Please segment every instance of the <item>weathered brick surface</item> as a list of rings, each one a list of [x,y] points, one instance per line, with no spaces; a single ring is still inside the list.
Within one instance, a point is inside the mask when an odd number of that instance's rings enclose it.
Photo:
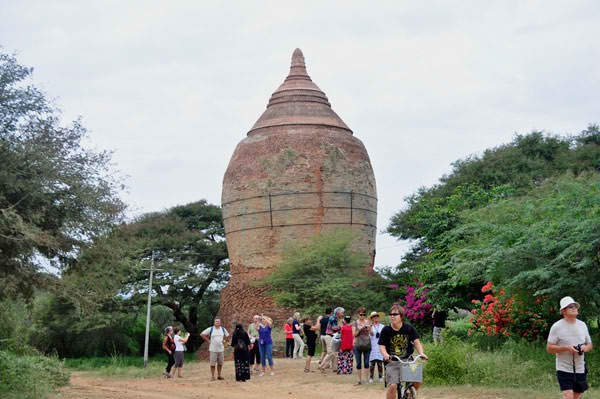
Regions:
[[[236,148],[224,177],[222,196],[222,207],[231,268],[231,279],[221,294],[221,316],[227,326],[238,320],[247,324],[254,313],[265,313],[280,322],[290,316],[290,310],[279,308],[265,292],[267,288],[255,286],[253,282],[261,280],[279,265],[283,247],[287,241],[307,240],[316,234],[346,226],[360,232],[352,247],[369,253],[373,262],[375,253],[376,221],[377,204],[375,179],[367,152],[362,143],[333,111],[326,96],[308,77],[301,52],[297,50],[293,54],[290,74],[272,96],[267,109]]]

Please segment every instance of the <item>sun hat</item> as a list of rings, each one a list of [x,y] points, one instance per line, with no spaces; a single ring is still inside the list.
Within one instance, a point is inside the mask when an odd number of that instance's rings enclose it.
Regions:
[[[565,296],[567,297],[563,297],[560,301],[560,311],[562,311],[568,306],[572,304],[576,304],[578,309],[580,305],[571,297],[569,296]]]
[[[378,312],[375,311],[371,312],[368,318],[371,319],[374,317],[381,317],[381,314]]]

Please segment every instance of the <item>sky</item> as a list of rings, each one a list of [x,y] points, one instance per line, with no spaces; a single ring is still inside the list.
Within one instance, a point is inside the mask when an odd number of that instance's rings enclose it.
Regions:
[[[288,75],[293,49],[302,48],[311,79],[327,94],[333,109],[366,146],[376,176],[378,197],[378,227],[376,268],[398,264],[411,243],[396,240],[384,232],[391,217],[405,206],[404,198],[420,188],[435,185],[441,176],[451,172],[454,161],[513,140],[514,135],[538,130],[561,135],[578,133],[592,123],[600,123],[600,1],[396,1],[251,1],[208,2],[196,1],[0,1],[0,44],[3,52],[16,53],[19,63],[34,67],[33,82],[60,106],[65,123],[80,116],[90,135],[86,145],[102,150],[113,150],[115,166],[125,176],[128,188],[122,197],[130,207],[130,217],[203,199],[220,205],[223,176],[235,147],[265,110],[270,96]]]

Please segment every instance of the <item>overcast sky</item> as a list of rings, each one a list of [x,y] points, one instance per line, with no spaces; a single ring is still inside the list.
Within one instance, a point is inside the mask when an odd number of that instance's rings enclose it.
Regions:
[[[334,110],[367,147],[376,177],[378,194],[378,229],[376,266],[397,264],[408,246],[383,233],[392,215],[404,206],[403,199],[422,186],[430,186],[451,169],[451,162],[512,140],[514,134],[540,130],[558,134],[578,133],[592,123],[600,123],[600,3],[596,1],[381,1],[225,2],[177,1],[0,1],[0,44],[5,52],[16,52],[19,63],[34,67],[34,82],[54,98],[68,121],[80,116],[90,132],[90,146],[113,150],[118,169],[128,176],[124,200],[132,207],[130,215],[159,210],[201,199],[220,205],[222,178],[235,147],[263,112],[270,96],[288,74],[293,49],[302,48],[311,79],[327,94]]]

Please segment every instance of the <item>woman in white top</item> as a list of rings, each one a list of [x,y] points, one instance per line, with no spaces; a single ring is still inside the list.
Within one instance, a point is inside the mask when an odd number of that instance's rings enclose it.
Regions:
[[[370,373],[369,383],[373,383],[375,365],[377,365],[379,378],[379,382],[383,382],[383,357],[379,349],[379,345],[378,343],[381,331],[383,330],[384,326],[379,323],[379,319],[380,315],[376,312],[372,312],[369,316],[371,323],[371,332],[370,336],[371,340],[370,365],[369,369]]]
[[[185,352],[184,344],[188,341],[190,334],[188,331],[183,338],[180,334],[180,329],[175,327],[174,334],[175,332],[174,339],[176,348],[175,349],[175,360],[174,369],[177,370],[177,374],[178,378],[182,378],[182,374],[181,374],[183,366],[184,358],[184,350]],[[175,371],[172,372],[175,374]]]

